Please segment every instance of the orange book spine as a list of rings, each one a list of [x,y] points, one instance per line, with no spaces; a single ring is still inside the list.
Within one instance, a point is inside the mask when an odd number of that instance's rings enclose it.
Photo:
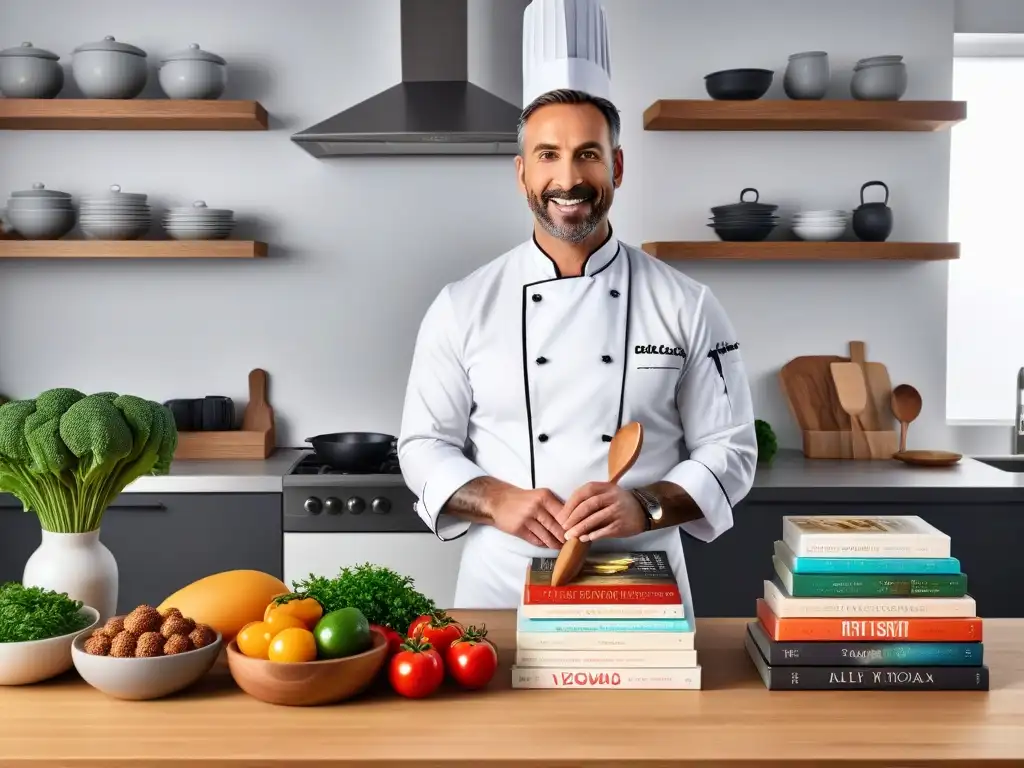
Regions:
[[[629,585],[604,587],[571,584],[558,587],[539,585],[529,585],[525,587],[524,602],[528,604],[593,604],[600,605],[623,604],[681,604],[681,595],[677,585],[651,586]]]
[[[927,642],[982,642],[982,619],[977,617],[967,618],[792,618],[780,618],[776,616],[763,598],[757,598],[757,617],[771,640],[784,642],[803,641],[888,641]]]

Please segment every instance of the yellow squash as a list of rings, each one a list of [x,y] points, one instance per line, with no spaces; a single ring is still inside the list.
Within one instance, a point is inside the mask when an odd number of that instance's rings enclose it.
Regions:
[[[270,574],[254,570],[233,570],[210,575],[184,587],[170,596],[158,606],[159,611],[172,607],[177,608],[185,615],[198,622],[206,624],[222,634],[224,644],[229,643],[247,623],[262,620],[268,603],[276,596],[290,591],[285,583]]]

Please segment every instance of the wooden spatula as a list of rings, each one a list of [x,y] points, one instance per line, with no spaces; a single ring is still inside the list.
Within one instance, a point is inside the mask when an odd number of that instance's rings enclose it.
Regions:
[[[273,411],[268,399],[268,379],[266,371],[262,369],[253,369],[249,375],[249,401],[244,411],[242,429],[248,431],[263,431],[270,430],[274,427]]]
[[[867,406],[868,396],[863,371],[858,363],[850,362],[848,363],[832,363],[830,367],[838,396],[843,409],[850,415],[851,427],[851,441],[854,459],[870,458],[870,450],[863,432],[861,417]]]
[[[640,453],[643,441],[643,426],[638,422],[630,422],[618,430],[610,444],[608,458],[608,467],[609,483],[616,484],[634,464]],[[552,573],[551,586],[559,586],[569,583],[579,574],[590,548],[590,542],[582,542],[578,538],[567,540],[560,550]]]

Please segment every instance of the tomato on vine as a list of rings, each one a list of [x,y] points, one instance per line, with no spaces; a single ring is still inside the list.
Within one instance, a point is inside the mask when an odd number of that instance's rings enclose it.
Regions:
[[[468,689],[475,689],[485,687],[495,675],[498,663],[498,656],[495,647],[487,638],[486,626],[482,625],[479,629],[473,626],[466,628],[461,635],[451,644],[446,653],[446,666],[452,678],[462,687]]]
[[[463,628],[461,624],[453,619],[443,609],[427,614],[421,615],[411,623],[408,633],[409,637],[422,638],[429,643],[443,656],[453,642],[462,636]]]
[[[444,680],[444,667],[441,655],[427,642],[420,638],[413,637],[405,640],[398,653],[391,658],[389,665],[389,680],[394,690],[401,695],[410,698],[423,698],[435,692]]]

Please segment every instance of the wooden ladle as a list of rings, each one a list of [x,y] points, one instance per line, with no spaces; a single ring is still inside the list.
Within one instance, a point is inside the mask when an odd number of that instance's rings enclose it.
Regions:
[[[643,441],[643,426],[635,421],[622,426],[615,434],[610,444],[608,458],[608,483],[616,484],[634,464],[640,453]],[[580,572],[590,548],[590,542],[584,542],[575,538],[567,540],[560,550],[553,569],[551,579],[551,586],[560,586],[571,582]]]
[[[906,451],[907,434],[910,422],[914,421],[920,414],[922,407],[922,397],[916,388],[908,384],[901,384],[893,389],[891,397],[891,407],[894,415],[901,425],[899,452],[902,453]]]

